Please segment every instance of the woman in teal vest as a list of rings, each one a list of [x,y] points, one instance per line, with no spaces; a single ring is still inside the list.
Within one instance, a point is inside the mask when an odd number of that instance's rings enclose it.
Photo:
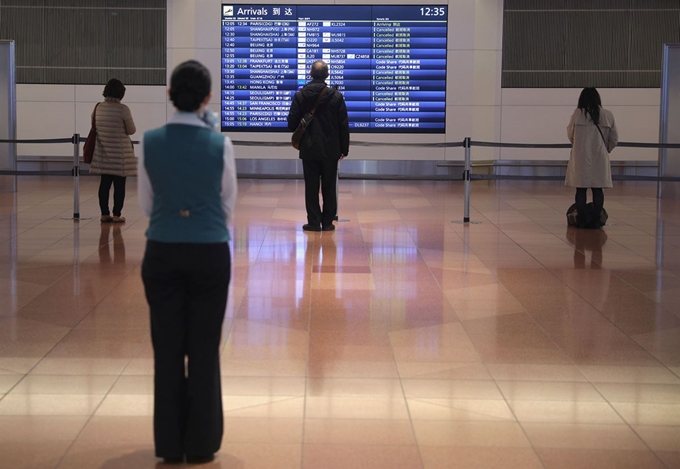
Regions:
[[[169,95],[178,112],[165,126],[145,133],[141,142],[138,169],[138,191],[141,208],[150,218],[142,275],[151,318],[151,331],[155,363],[154,437],[157,456],[169,463],[201,463],[211,461],[220,447],[223,431],[219,354],[221,330],[226,308],[231,267],[229,232],[237,191],[233,148],[229,138],[221,135],[214,126],[217,120],[206,108],[211,96],[211,82],[208,70],[195,60],[179,64],[171,76]]]

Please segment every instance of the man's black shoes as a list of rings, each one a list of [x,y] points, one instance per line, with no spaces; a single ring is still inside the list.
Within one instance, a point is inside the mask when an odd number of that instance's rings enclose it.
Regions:
[[[208,455],[197,455],[193,456],[191,455],[187,455],[186,459],[188,464],[204,464],[210,462],[214,460],[214,454],[210,454]]]
[[[327,226],[320,227],[317,225],[307,224],[303,225],[302,229],[305,231],[319,232],[320,231],[331,231],[335,230],[335,225],[331,224],[329,225],[325,225]]]

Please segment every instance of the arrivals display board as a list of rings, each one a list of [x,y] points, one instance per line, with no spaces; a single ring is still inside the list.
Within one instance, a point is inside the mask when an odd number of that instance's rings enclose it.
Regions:
[[[222,4],[221,89],[221,131],[288,131],[286,119],[294,93],[310,81],[309,72],[314,61],[323,60],[329,65],[330,73],[327,83],[342,93],[346,102],[352,132],[445,133],[447,50],[447,6],[401,5],[378,6],[362,5],[252,5]]]

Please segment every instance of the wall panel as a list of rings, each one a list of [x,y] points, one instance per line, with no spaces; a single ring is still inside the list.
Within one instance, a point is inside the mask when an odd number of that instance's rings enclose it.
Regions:
[[[566,88],[592,86],[603,88],[658,88],[660,83],[662,44],[680,41],[680,0],[580,0],[558,1],[530,0],[506,0],[504,5],[502,88]]]
[[[100,0],[96,2],[88,0],[0,0],[0,37],[15,40],[17,49],[17,84],[103,84],[114,76],[127,84],[152,85],[162,85],[166,83],[166,46],[167,39],[166,0]]]

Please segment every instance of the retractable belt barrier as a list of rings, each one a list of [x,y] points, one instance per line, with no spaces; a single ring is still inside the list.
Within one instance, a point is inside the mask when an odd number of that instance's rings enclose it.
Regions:
[[[488,175],[472,174],[471,157],[471,150],[472,146],[500,148],[553,149],[566,149],[571,148],[571,144],[566,143],[552,144],[535,144],[474,141],[466,137],[462,142],[420,143],[400,143],[351,141],[352,146],[375,147],[392,147],[451,148],[464,148],[465,152],[464,168],[462,177],[465,187],[464,223],[470,223],[470,184],[472,180],[564,180],[563,176]],[[32,171],[0,170],[0,175],[29,176],[37,175],[60,176],[74,176],[74,203],[73,220],[80,221],[79,204],[80,149],[81,138],[79,134],[74,134],[69,138],[41,139],[0,139],[0,143],[27,144],[54,144],[69,143],[74,146],[74,157],[72,171]],[[680,182],[680,177],[613,175],[614,180],[635,181]],[[632,148],[658,148],[674,149],[680,148],[680,143],[661,143],[619,142],[617,146]],[[276,147],[291,147],[290,142],[269,142],[232,140],[233,146]],[[140,141],[132,141],[133,145],[138,145]],[[453,166],[447,163],[437,166]]]
[[[571,144],[536,144],[514,143],[488,142],[480,141],[470,141],[470,146],[505,148],[571,148]],[[643,148],[680,148],[680,143],[653,143],[631,142],[619,142],[616,147]]]
[[[464,210],[463,223],[470,223],[470,184],[471,180],[564,180],[564,176],[535,176],[513,175],[483,175],[479,174],[475,175],[471,173],[471,146],[499,148],[567,149],[571,148],[571,144],[535,144],[474,141],[466,137],[463,142],[463,146],[465,150],[465,159],[463,177],[465,187]],[[680,182],[680,177],[614,175],[612,179],[627,181],[645,181],[666,182]],[[653,143],[631,142],[618,142],[617,147],[640,148],[680,148],[680,144],[676,143]]]

